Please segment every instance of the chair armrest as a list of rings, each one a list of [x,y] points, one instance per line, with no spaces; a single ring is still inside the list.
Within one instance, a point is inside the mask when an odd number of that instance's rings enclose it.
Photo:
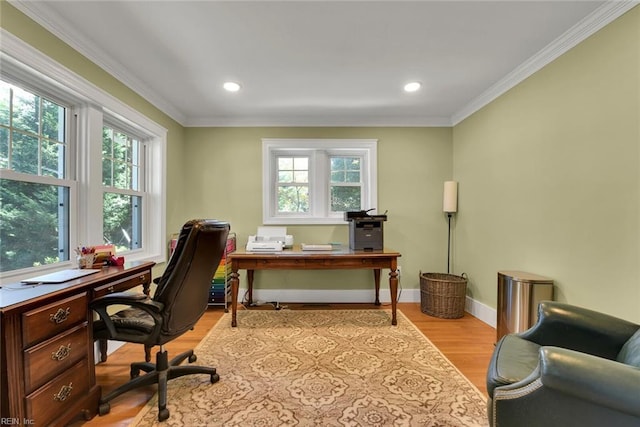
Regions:
[[[614,360],[624,344],[640,327],[639,325],[602,313],[580,307],[553,301],[544,301],[539,304],[538,311],[538,321],[528,330],[518,334],[522,338],[536,343],[542,346],[557,346]]]
[[[125,305],[131,307],[140,309],[144,311],[154,318],[156,324],[159,328],[162,322],[160,314],[164,306],[162,303],[152,300],[146,294],[133,294],[121,292],[104,295],[94,300],[89,304],[90,309],[94,310],[99,316],[112,336],[117,336],[116,327],[111,319],[111,315],[107,312],[107,307],[115,305]]]
[[[516,395],[523,396],[523,390],[528,390],[524,394],[547,390],[556,391],[564,395],[581,401],[585,401],[592,405],[623,413],[635,417],[640,417],[640,369],[626,364],[574,351],[556,347],[541,347],[539,351],[540,362],[533,374],[519,382],[496,388],[494,394],[494,400],[509,399]],[[542,388],[533,384],[537,381],[542,384]]]

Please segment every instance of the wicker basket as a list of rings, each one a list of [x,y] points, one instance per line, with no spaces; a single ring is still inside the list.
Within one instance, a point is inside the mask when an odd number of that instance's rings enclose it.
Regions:
[[[421,311],[426,314],[437,317],[450,319],[463,317],[465,305],[467,280],[464,274],[460,276],[450,274],[436,273],[420,273],[421,299]]]

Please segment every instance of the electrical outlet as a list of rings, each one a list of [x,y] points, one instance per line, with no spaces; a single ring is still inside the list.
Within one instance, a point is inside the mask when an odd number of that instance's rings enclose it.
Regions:
[[[397,266],[396,270],[398,278],[400,278],[402,273],[401,272],[401,266]]]

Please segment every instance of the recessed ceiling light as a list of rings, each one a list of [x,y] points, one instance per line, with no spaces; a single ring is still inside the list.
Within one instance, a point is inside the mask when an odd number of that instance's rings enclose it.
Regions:
[[[239,91],[241,86],[238,83],[234,82],[225,82],[223,85],[224,89],[231,92],[235,92]]]
[[[404,90],[407,92],[414,92],[420,89],[421,87],[421,83],[419,82],[409,82],[411,83],[407,83],[404,87]]]

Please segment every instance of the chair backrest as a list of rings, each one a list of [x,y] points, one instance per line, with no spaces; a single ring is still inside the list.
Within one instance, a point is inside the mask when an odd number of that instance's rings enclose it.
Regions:
[[[163,322],[160,341],[165,342],[191,329],[207,309],[211,284],[215,272],[223,256],[230,227],[228,223],[215,220],[191,220],[182,227],[174,252],[170,259],[166,268],[158,283],[153,299],[164,304],[162,316]]]

